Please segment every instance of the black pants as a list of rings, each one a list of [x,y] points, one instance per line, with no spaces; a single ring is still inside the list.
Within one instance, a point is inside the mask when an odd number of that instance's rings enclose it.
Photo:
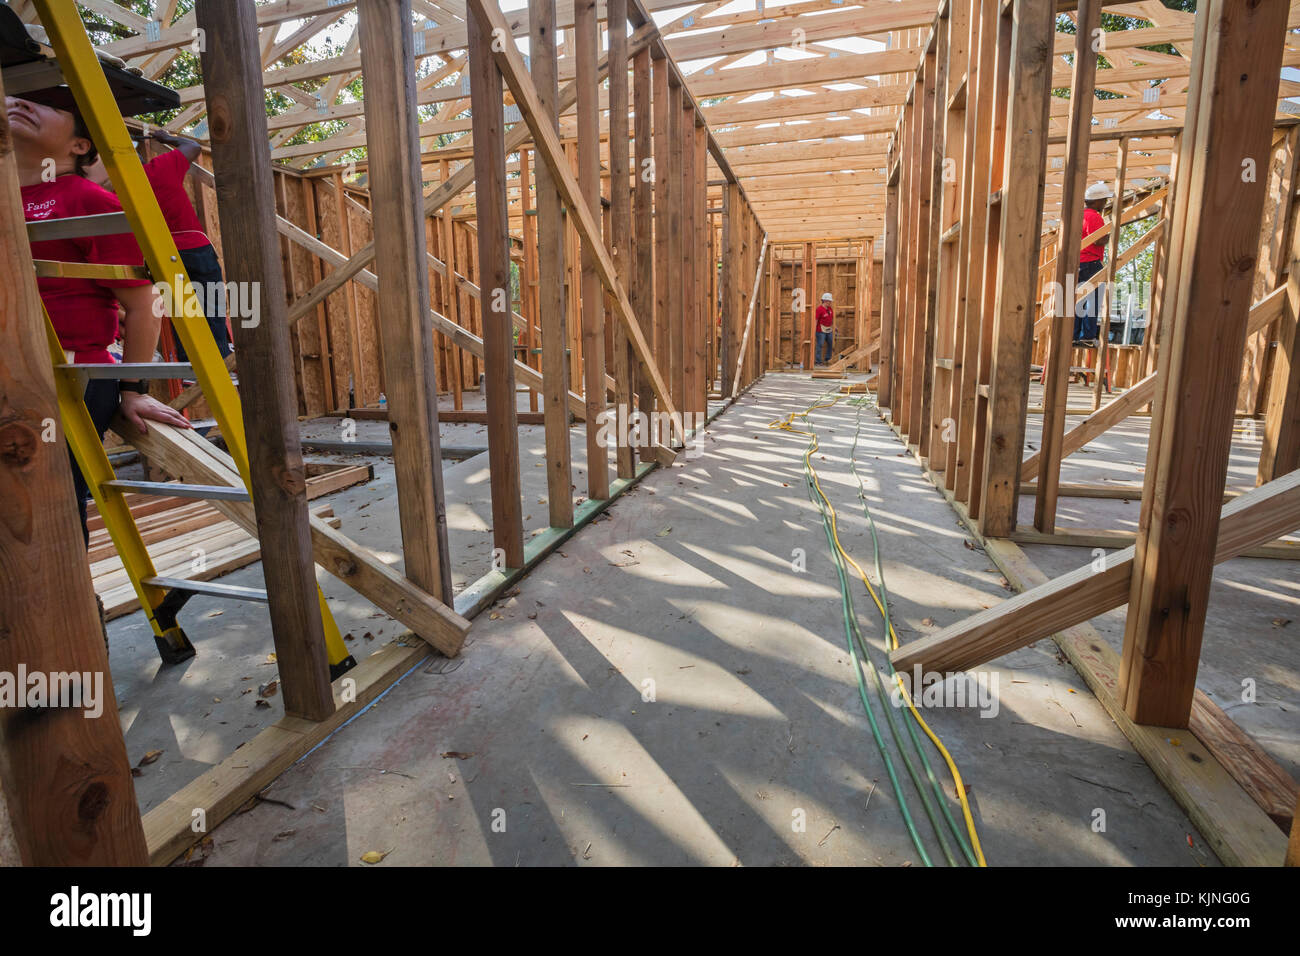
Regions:
[[[212,244],[180,251],[180,256],[196,293],[200,298],[212,335],[223,358],[230,353],[231,348],[227,326],[224,296],[224,278],[216,252]],[[185,362],[189,360],[183,344],[172,328],[179,361]]]
[[[99,379],[91,379],[88,384],[85,393],[85,402],[97,435],[102,438],[117,410],[120,400],[120,388],[117,380]],[[69,449],[75,488],[84,538],[88,547],[89,538],[87,516],[87,502],[90,497],[89,487],[74,457]]]

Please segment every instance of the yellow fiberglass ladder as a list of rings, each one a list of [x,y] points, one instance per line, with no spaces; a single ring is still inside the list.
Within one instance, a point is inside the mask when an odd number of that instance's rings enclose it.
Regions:
[[[189,356],[189,363],[70,364],[46,313],[46,325],[62,420],[67,439],[153,631],[162,661],[173,664],[193,657],[196,651],[176,619],[187,599],[197,594],[266,603],[267,594],[260,589],[158,576],[125,498],[127,492],[211,500],[217,505],[243,503],[233,517],[256,537],[248,485],[249,469],[240,402],[227,365],[219,353],[122,117],[178,107],[177,93],[100,59],[91,44],[75,4],[56,0],[32,0],[55,55],[46,57],[12,9],[0,5],[0,42],[6,94],[41,100],[70,94],[98,149],[123,208],[121,213],[28,223],[30,241],[132,232],[143,253],[145,266],[113,265],[33,261],[38,275],[89,278],[143,278],[168,287],[167,303],[185,303],[170,318]],[[177,454],[192,455],[194,471],[223,482],[216,484],[125,480],[117,478],[84,401],[85,382],[92,378],[167,379],[196,378],[228,447],[229,459],[203,440],[177,445]],[[355,665],[318,586],[319,604],[326,635],[331,680]]]

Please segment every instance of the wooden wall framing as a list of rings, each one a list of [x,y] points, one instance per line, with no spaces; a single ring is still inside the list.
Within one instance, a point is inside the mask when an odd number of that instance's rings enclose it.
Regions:
[[[1194,688],[1213,563],[1244,552],[1293,557],[1276,539],[1300,526],[1295,439],[1296,347],[1296,120],[1277,111],[1288,21],[1287,4],[1253,7],[1212,0],[1197,14],[1185,115],[1174,127],[1114,131],[1090,120],[1109,108],[1092,90],[1114,82],[1114,65],[1098,71],[1092,36],[1102,5],[1080,0],[1073,36],[1058,34],[1051,0],[949,0],[933,22],[889,148],[878,400],[895,429],[1023,595],[894,652],[895,666],[960,671],[1052,633],[1143,755],[1228,862],[1280,863],[1295,801],[1295,782]],[[1060,484],[1061,460],[1120,421],[1152,408],[1141,520],[1134,547],[1109,559],[1105,575],[1088,567],[1052,581],[1042,576],[1011,541],[1084,545],[1084,539],[1054,530],[1059,498],[1101,490]],[[1080,348],[1072,341],[1074,304],[1147,249],[1155,249],[1148,338],[1139,345]],[[1258,489],[1223,506],[1229,448],[1236,415],[1264,418]],[[1101,654],[1081,630],[1089,617],[1129,602],[1123,655]],[[1089,180],[1108,182],[1114,195],[1102,230],[1081,238],[1082,191]],[[1157,742],[1170,727],[1189,729],[1214,767],[1202,771],[1167,755]],[[1106,241],[1107,265],[1095,282],[1080,286],[1071,280],[1080,247]],[[1069,97],[1056,97],[1062,54],[1075,42]],[[1044,414],[1043,444],[1025,455],[1028,415]],[[1086,379],[1091,402],[1067,408],[1069,381]],[[1019,526],[1021,492],[1035,495],[1035,529]],[[1059,172],[1064,203],[1045,203],[1043,185]],[[1031,380],[1043,382],[1042,405],[1029,407]],[[950,181],[935,174],[946,159],[963,172]],[[1112,298],[1101,317],[1102,338],[1119,305]],[[1122,244],[1116,220],[1143,230]],[[1258,163],[1259,177],[1242,176],[1242,155]],[[1049,116],[1066,122],[1063,134],[1050,133]]]
[[[221,256],[239,278],[258,274],[275,294],[269,323],[238,337],[248,412],[253,473],[292,477],[302,469],[294,418],[366,412],[392,425],[406,573],[401,574],[305,511],[301,484],[288,480],[283,496],[260,484],[255,503],[218,501],[216,507],[243,528],[275,535],[273,561],[286,568],[271,603],[288,715],[227,759],[141,818],[134,813],[121,738],[99,742],[117,792],[111,830],[82,861],[166,863],[203,835],[190,829],[191,809],[202,806],[211,828],[428,654],[427,646],[383,648],[346,675],[355,690],[329,683],[311,564],[320,564],[445,653],[456,654],[471,617],[652,468],[667,464],[705,419],[710,395],[738,396],[764,368],[766,236],[762,224],[641,0],[611,0],[608,6],[609,54],[602,55],[597,0],[579,0],[576,34],[561,42],[555,24],[575,25],[571,5],[535,0],[530,5],[531,72],[517,51],[491,41],[507,26],[494,0],[470,0],[461,41],[475,149],[423,163],[417,109],[426,88],[414,79],[416,21],[411,0],[381,0],[362,6],[357,65],[373,98],[360,111],[377,138],[358,178],[336,165],[326,176],[273,166],[267,159],[288,128],[265,118],[256,42],[267,11],[248,0],[199,0],[198,19],[249,45],[236,71],[210,71],[192,104],[220,121],[215,180],[204,155],[189,185],[211,237],[250,236]],[[472,421],[462,396],[482,383],[486,391],[495,543],[502,560],[452,600],[438,436],[438,396],[450,394],[453,416]],[[212,485],[239,482],[231,460],[193,434],[152,427],[148,435],[126,435],[169,473]],[[527,400],[546,422],[549,523],[525,539],[519,497],[518,402]],[[574,423],[586,430],[589,461],[614,449],[616,477],[592,467],[585,499],[575,503],[569,447]],[[713,236],[714,204],[724,188],[732,197],[733,261],[724,261]],[[0,748],[6,778],[33,743],[7,735]],[[54,833],[26,857],[35,862],[70,862]],[[13,815],[25,849],[39,818],[20,800]],[[0,235],[21,235],[21,209],[7,201]],[[201,409],[201,390],[188,388],[172,400],[177,408]],[[655,412],[668,424],[656,435],[628,419]],[[610,151],[602,117],[607,111],[626,152]],[[43,334],[32,320],[23,345],[44,356]],[[716,328],[734,336],[727,363],[718,361]],[[576,104],[580,120],[576,142],[565,116]],[[523,120],[506,129],[506,106],[519,109]],[[592,93],[609,76],[613,100]],[[655,284],[670,278],[670,307]],[[99,629],[81,627],[93,652]],[[721,274],[732,297],[715,299]]]

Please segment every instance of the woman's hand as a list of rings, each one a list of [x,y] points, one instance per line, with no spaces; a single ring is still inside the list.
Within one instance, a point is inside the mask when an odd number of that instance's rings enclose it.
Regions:
[[[143,434],[147,432],[146,419],[182,428],[192,428],[191,423],[178,411],[158,401],[151,396],[130,391],[122,391],[121,396],[121,413],[128,423]]]

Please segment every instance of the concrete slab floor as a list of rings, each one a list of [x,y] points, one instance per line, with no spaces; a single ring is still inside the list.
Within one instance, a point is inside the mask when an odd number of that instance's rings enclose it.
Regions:
[[[1300,779],[1300,600],[1300,561],[1238,558],[1215,567],[1198,674],[1198,686],[1295,778]],[[1151,419],[1134,415],[1062,461],[1061,483],[1132,486],[1135,494],[1131,499],[1060,498],[1057,530],[1084,529],[1136,532]],[[1227,482],[1229,491],[1244,492],[1254,487],[1263,432],[1262,423],[1239,418],[1235,429]],[[1094,560],[1091,548],[1022,545],[1028,557],[1050,576],[1058,576]],[[1094,619],[1092,623],[1117,651],[1122,648],[1127,605]],[[1042,420],[1039,414],[1030,416],[1026,439],[1027,454],[1039,448]],[[1034,508],[1033,496],[1021,496],[1018,523],[1032,527]],[[1085,406],[1086,394],[1072,389],[1070,405]],[[1300,541],[1300,534],[1289,534],[1283,540]],[[1080,419],[1070,418],[1067,428]]]
[[[277,780],[267,794],[287,805],[262,803],[217,827],[207,864],[356,864],[368,850],[387,854],[384,864],[558,865],[677,864],[749,865],[920,864],[864,713],[846,643],[838,584],[818,512],[808,499],[802,461],[806,438],[767,427],[839,384],[771,373],[709,427],[701,455],[653,473],[525,578],[515,592],[477,619],[460,659],[431,658]],[[997,708],[929,708],[924,715],[960,767],[990,865],[1215,864],[1186,818],[1050,642],[1041,642],[986,670]],[[822,446],[813,461],[839,516],[843,545],[868,568],[871,541],[849,464],[859,414],[858,464],[879,532],[894,621],[903,641],[946,625],[1009,595],[990,559],[970,546],[952,511],[874,411],[842,402],[812,415]],[[878,664],[885,646],[879,619],[859,580],[853,586],[856,614]],[[927,851],[942,864],[936,839],[902,767],[897,771]],[[392,506],[380,478],[364,513],[370,522]],[[335,500],[349,534],[357,521],[360,492]],[[931,751],[949,806],[958,814],[952,783]]]

